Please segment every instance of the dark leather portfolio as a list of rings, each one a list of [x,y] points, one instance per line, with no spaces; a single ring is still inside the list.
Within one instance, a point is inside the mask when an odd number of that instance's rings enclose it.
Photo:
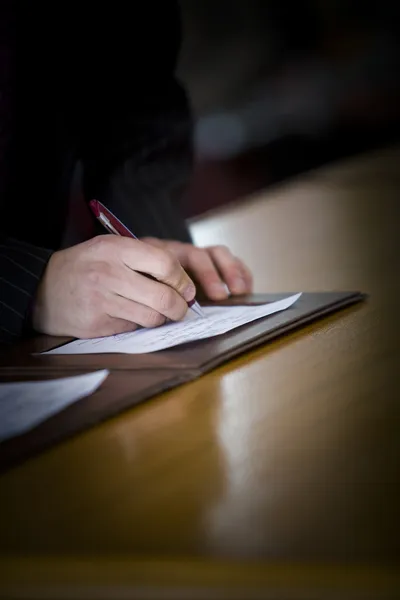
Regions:
[[[43,355],[37,354],[71,340],[44,336],[39,336],[14,347],[0,357],[0,381],[31,380],[61,377],[108,368],[111,373],[100,389],[90,396],[77,402],[26,433],[0,443],[0,470],[9,467],[79,432],[176,386],[195,379],[231,359],[313,322],[363,300],[365,296],[359,292],[322,292],[318,293],[303,293],[297,302],[288,309],[239,327],[225,334],[156,352],[145,354]],[[288,297],[291,293],[244,296],[231,299],[218,304],[230,305],[262,304]]]

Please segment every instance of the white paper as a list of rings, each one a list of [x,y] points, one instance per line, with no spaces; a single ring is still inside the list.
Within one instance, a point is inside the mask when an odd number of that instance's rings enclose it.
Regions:
[[[98,389],[108,375],[107,369],[77,376],[52,380],[24,382],[0,383],[0,441],[23,433],[31,429],[71,404],[91,394]]]
[[[301,294],[296,294],[285,299],[271,303],[255,306],[202,307],[206,317],[193,316],[193,311],[188,311],[186,318],[179,322],[168,323],[160,327],[151,329],[140,329],[132,332],[106,337],[92,339],[76,340],[70,343],[46,352],[46,354],[82,354],[105,353],[118,353],[137,354],[154,352],[189,342],[220,335],[242,325],[258,319],[289,308],[297,301]]]

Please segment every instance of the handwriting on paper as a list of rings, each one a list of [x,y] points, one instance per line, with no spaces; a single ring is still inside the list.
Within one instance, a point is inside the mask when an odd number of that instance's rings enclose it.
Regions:
[[[282,300],[258,306],[237,306],[203,307],[205,317],[191,316],[189,310],[186,318],[179,322],[171,322],[155,329],[139,329],[135,331],[121,334],[114,336],[91,339],[77,340],[46,352],[50,354],[82,354],[105,353],[121,353],[136,354],[153,352],[190,342],[220,335],[250,322],[290,308],[299,298],[302,294],[296,294]]]

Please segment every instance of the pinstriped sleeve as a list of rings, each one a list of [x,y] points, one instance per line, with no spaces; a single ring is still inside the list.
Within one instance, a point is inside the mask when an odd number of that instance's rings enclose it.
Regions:
[[[26,329],[31,306],[38,284],[51,256],[52,251],[21,242],[0,234],[0,343],[7,343],[12,342],[23,336]]]

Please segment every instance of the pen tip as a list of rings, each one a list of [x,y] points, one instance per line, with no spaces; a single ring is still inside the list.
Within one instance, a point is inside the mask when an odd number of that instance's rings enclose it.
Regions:
[[[199,316],[203,318],[205,317],[205,315],[201,307],[198,303],[197,300],[191,307],[194,312]]]

